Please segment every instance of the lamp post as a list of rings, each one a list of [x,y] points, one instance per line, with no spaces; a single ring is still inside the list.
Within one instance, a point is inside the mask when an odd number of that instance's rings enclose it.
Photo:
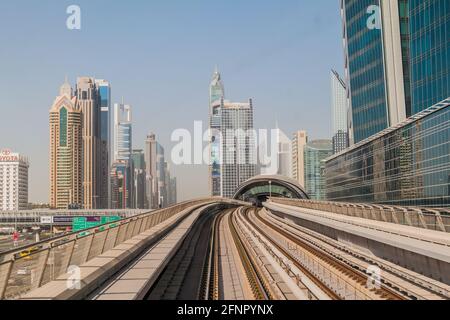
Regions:
[[[271,187],[272,181],[269,180],[269,196],[271,199],[272,195],[272,188]]]

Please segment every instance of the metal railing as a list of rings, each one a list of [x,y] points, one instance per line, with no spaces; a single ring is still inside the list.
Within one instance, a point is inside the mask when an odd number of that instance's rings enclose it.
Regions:
[[[129,218],[113,222],[67,235],[57,237],[31,245],[5,252],[0,254],[0,299],[14,299],[30,291],[38,288],[66,273],[70,266],[79,266],[141,233],[169,219],[187,208],[210,203],[216,201],[210,198],[204,198],[182,203],[165,209],[145,213]]]
[[[275,203],[316,210],[372,220],[392,223],[432,230],[444,232],[450,232],[450,208],[431,208],[409,207],[392,206],[371,204],[346,203],[296,199],[272,198],[268,201]]]

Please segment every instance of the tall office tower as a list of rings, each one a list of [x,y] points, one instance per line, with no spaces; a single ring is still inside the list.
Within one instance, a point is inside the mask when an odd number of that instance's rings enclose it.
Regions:
[[[307,143],[304,150],[305,186],[307,192],[311,199],[320,200],[326,200],[325,177],[325,159],[333,154],[332,143],[330,140],[316,140]]]
[[[50,136],[50,204],[51,208],[60,209],[67,209],[70,207],[81,207],[83,204],[82,179],[82,115],[77,103],[77,98],[73,96],[71,86],[67,81],[61,86],[59,96],[57,96],[49,112]]]
[[[165,173],[164,171],[165,189],[167,199],[166,202],[166,206],[168,206],[172,205],[171,185],[170,183],[171,181],[170,166],[166,161],[164,164]]]
[[[121,170],[121,174],[125,175],[124,180],[126,184],[124,187],[127,190],[125,203],[127,208],[132,208],[134,203],[133,185],[132,150],[132,121],[131,106],[123,104],[114,104],[113,129],[113,154],[112,163]],[[126,166],[126,169],[122,168]]]
[[[111,146],[110,143],[111,132],[110,123],[111,113],[110,115],[111,107],[111,85],[105,80],[95,80],[95,82],[98,92],[100,103],[100,142],[99,159],[100,163],[99,176],[99,188],[100,190],[98,202],[98,208],[108,208],[110,201],[110,187],[109,176],[111,159],[110,150]]]
[[[292,176],[294,180],[298,181],[299,184],[304,187],[305,185],[304,157],[304,150],[307,143],[308,139],[306,131],[299,131],[294,134],[292,142]]]
[[[162,145],[157,142],[156,145],[156,170],[157,188],[157,192],[158,208],[163,208],[167,206],[167,202],[168,198],[167,198],[166,175],[165,151]]]
[[[29,163],[27,158],[17,153],[12,153],[11,150],[5,149],[0,151],[0,210],[5,211],[9,211],[26,210],[28,206],[28,175]]]
[[[409,30],[404,30],[410,40],[410,45],[406,53],[410,55],[411,67],[410,81],[411,85],[412,113],[415,114],[424,110],[442,101],[450,96],[450,59],[449,55],[450,49],[450,2],[446,0],[399,0],[400,10],[404,23],[409,25]]]
[[[145,154],[146,176],[146,202],[147,208],[152,209],[158,208],[158,197],[157,162],[157,143],[155,134],[149,133],[145,141]]]
[[[247,180],[256,175],[257,164],[256,153],[257,148],[253,120],[253,107],[251,98],[248,103],[233,103],[223,100],[220,107],[221,117],[221,122],[220,129],[223,140],[221,144],[221,150],[223,157],[223,162],[221,166],[220,182],[221,186],[221,196],[228,198],[232,198],[238,186]]]
[[[172,177],[170,180],[170,202],[172,205],[177,203],[177,179],[176,177]]]
[[[271,153],[276,153],[276,158],[272,159],[270,164],[265,166],[260,163],[265,161],[258,161],[258,172],[262,175],[280,175],[285,177],[292,178],[292,143],[291,139],[284,134],[284,132],[279,129],[277,123],[276,134],[276,141],[271,140],[271,143],[276,143],[276,149]],[[263,143],[258,146],[259,148],[259,156],[267,155],[267,146]],[[277,163],[272,163],[274,161]]]
[[[344,25],[343,33],[345,52],[345,59],[347,91],[352,115],[351,128],[351,143],[357,143],[389,127],[404,121],[409,114],[410,106],[406,98],[409,94],[408,77],[409,66],[406,49],[402,49],[402,40],[406,39],[405,28],[399,6],[403,1],[381,0],[341,0],[341,12]]]
[[[134,196],[133,203],[134,201],[133,207],[137,209],[146,209],[146,170],[145,155],[143,150],[134,150],[132,155],[133,171],[134,171],[133,178],[133,192]]]
[[[282,131],[278,129],[278,159],[277,157],[278,165],[278,169],[276,173],[278,175],[284,176],[292,179],[292,142]]]
[[[128,162],[119,160],[113,163],[111,167],[110,179],[111,187],[111,209],[125,209],[130,208],[131,198],[130,186],[133,184],[129,181],[130,175],[130,166]]]
[[[336,71],[332,70],[331,75],[331,85],[332,95],[331,93],[332,101],[332,112],[333,152],[337,153],[345,149],[349,146],[348,125],[347,117],[348,115],[348,105],[346,91],[346,86],[344,82],[340,77]]]
[[[221,196],[221,141],[220,137],[221,115],[221,109],[222,101],[225,97],[224,86],[221,79],[221,75],[216,67],[209,89],[209,106],[210,128],[210,152],[209,181],[210,192],[212,196]]]
[[[101,190],[99,181],[100,159],[99,155],[100,143],[100,131],[99,124],[100,112],[98,92],[93,78],[86,77],[82,77],[77,79],[76,96],[76,109],[81,111],[82,115],[82,177],[83,199],[83,205],[84,209],[94,209],[98,207],[100,194]]]
[[[132,152],[132,121],[131,106],[126,105],[122,104],[115,104],[114,107],[113,135],[114,139],[113,150],[113,161],[117,161],[121,160],[126,161],[130,161]]]

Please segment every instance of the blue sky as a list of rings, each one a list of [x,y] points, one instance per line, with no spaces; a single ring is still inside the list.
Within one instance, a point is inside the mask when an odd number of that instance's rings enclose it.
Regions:
[[[216,64],[223,76],[227,98],[233,101],[245,101],[250,97],[254,99],[256,128],[273,128],[277,119],[281,129],[289,135],[300,129],[307,129],[311,138],[331,138],[330,69],[343,70],[343,54],[338,0],[221,0],[88,0],[49,0],[31,1],[16,0],[0,2],[0,105],[3,122],[0,128],[0,148],[8,147],[30,157],[30,201],[48,202],[48,111],[66,74],[73,85],[77,76],[91,76],[109,80],[112,85],[113,101],[120,101],[123,95],[125,102],[133,106],[134,126],[134,148],[141,148],[147,131],[154,131],[170,155],[170,134],[177,128],[193,129],[195,120],[208,120],[208,85]],[[179,200],[206,194],[208,189],[206,167],[173,167],[179,182]],[[66,25],[66,8],[73,4],[81,6],[82,30],[67,30]]]

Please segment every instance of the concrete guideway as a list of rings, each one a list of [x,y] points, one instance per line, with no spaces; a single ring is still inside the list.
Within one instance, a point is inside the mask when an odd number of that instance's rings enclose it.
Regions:
[[[0,257],[0,294],[5,293],[8,299],[20,298],[25,300],[62,299],[115,300],[356,300],[406,300],[410,299],[431,300],[450,299],[450,287],[444,281],[448,264],[442,257],[448,256],[447,233],[422,229],[284,204],[270,200],[262,209],[243,202],[218,198],[206,198],[181,204],[83,232],[44,242],[28,256],[17,256],[23,248]],[[29,268],[42,276],[25,273]],[[374,277],[374,268],[378,270],[378,278]],[[434,272],[433,277],[427,272]]]
[[[450,234],[442,232],[391,224],[386,222],[376,221],[354,217],[350,217],[332,213],[268,202],[264,206],[273,213],[294,223],[338,241],[363,252],[383,259],[410,270],[417,272],[442,283],[450,284],[450,248],[448,244],[450,240]]]
[[[136,260],[122,272],[99,290],[99,292],[92,297],[93,300],[139,300],[144,298],[149,290],[168,263],[173,257],[190,231],[202,212],[206,211],[209,207],[215,205],[208,205],[195,210],[189,214],[174,230],[169,233],[142,256]]]
[[[59,299],[63,300],[74,299],[83,299],[109,279],[131,260],[134,258],[147,247],[160,239],[164,235],[167,228],[178,223],[191,213],[192,207],[184,210],[167,220],[121,244],[80,266],[80,275],[81,285],[80,289],[76,289],[68,288],[68,280],[70,281],[71,275],[66,273],[57,279],[23,296],[22,299]],[[136,285],[138,281],[133,282],[127,284]]]

